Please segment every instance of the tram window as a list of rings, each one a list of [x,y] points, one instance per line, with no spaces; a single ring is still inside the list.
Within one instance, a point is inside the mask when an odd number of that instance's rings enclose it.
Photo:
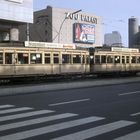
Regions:
[[[45,55],[45,62],[46,64],[50,64],[50,59],[51,61],[50,56],[50,54],[48,53],[46,54]]]
[[[12,53],[5,53],[5,64],[12,64]]]
[[[62,63],[71,63],[71,55],[69,54],[62,54]]]
[[[126,56],[126,63],[129,63],[129,56]]]
[[[125,62],[125,56],[122,56],[122,64],[126,63]]]
[[[137,63],[140,63],[140,57],[137,57]]]
[[[131,58],[131,63],[136,63],[136,58],[137,57],[133,56]]]
[[[113,56],[109,55],[107,57],[107,63],[113,63]]]
[[[58,63],[59,63],[59,54],[53,54],[53,60],[55,64]]]
[[[18,53],[18,63],[21,64],[28,64],[28,60],[29,58],[28,53]]]
[[[101,63],[106,63],[106,56],[102,55],[101,58]]]
[[[80,55],[73,55],[73,63],[81,63],[81,59]]]
[[[3,53],[0,53],[0,64],[3,64]]]
[[[37,64],[42,63],[42,54],[38,53],[31,53],[31,62],[29,63],[33,64]]]
[[[95,58],[95,62],[96,64],[100,64],[100,55],[96,55]]]
[[[82,64],[83,64],[87,63],[85,61],[85,57],[86,56],[82,55]]]
[[[120,63],[120,56],[115,56],[115,63]]]
[[[89,64],[90,63],[90,59],[89,56],[86,56],[86,64]]]

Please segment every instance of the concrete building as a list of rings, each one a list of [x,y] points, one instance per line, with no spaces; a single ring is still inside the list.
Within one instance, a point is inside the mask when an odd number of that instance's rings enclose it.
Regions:
[[[25,23],[32,23],[33,21],[33,0],[1,0],[0,3],[0,42],[11,41],[19,41],[19,33],[18,26]]]
[[[100,46],[102,45],[101,24],[101,18],[95,15],[86,13],[80,10],[64,9],[60,8],[56,8],[49,6],[47,8],[39,11],[34,12],[34,24],[30,24],[29,28],[30,36],[30,41],[34,41],[49,42],[55,43],[76,44],[77,46],[84,47],[91,47]],[[20,39],[21,41],[25,41],[27,37],[25,31],[26,27],[21,25],[20,30],[21,34],[20,35]]]
[[[104,45],[107,46],[122,46],[122,39],[121,35],[118,31],[114,31],[111,33],[106,33],[104,36]]]
[[[128,26],[129,28],[128,27],[129,39],[129,48],[140,48],[140,28],[138,18],[132,17],[130,18],[129,18],[128,22]]]

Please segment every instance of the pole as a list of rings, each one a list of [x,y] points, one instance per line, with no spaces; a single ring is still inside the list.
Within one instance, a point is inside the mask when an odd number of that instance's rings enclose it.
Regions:
[[[29,23],[27,23],[27,41],[30,41],[29,34]]]

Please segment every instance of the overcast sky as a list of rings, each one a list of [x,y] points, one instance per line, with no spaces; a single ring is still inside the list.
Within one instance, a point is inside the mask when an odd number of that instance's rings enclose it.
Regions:
[[[140,12],[139,7],[140,1],[138,0],[33,0],[34,2],[34,11],[35,11],[46,8],[48,4],[49,5],[53,7],[65,8],[77,10],[82,9],[82,11],[90,14],[94,14],[101,17],[102,19],[102,33],[104,36],[104,33],[110,33],[113,31],[119,31],[122,37],[122,41],[125,46],[128,46],[128,18],[132,17],[133,16],[139,19],[140,19]]]

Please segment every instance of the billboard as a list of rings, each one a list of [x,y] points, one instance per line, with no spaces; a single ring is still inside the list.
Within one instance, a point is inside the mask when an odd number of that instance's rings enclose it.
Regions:
[[[77,43],[90,43],[91,44],[95,43],[95,25],[91,24],[76,23],[74,25],[74,42]]]
[[[26,23],[33,23],[33,0],[1,0],[0,5],[0,20],[7,20]]]

